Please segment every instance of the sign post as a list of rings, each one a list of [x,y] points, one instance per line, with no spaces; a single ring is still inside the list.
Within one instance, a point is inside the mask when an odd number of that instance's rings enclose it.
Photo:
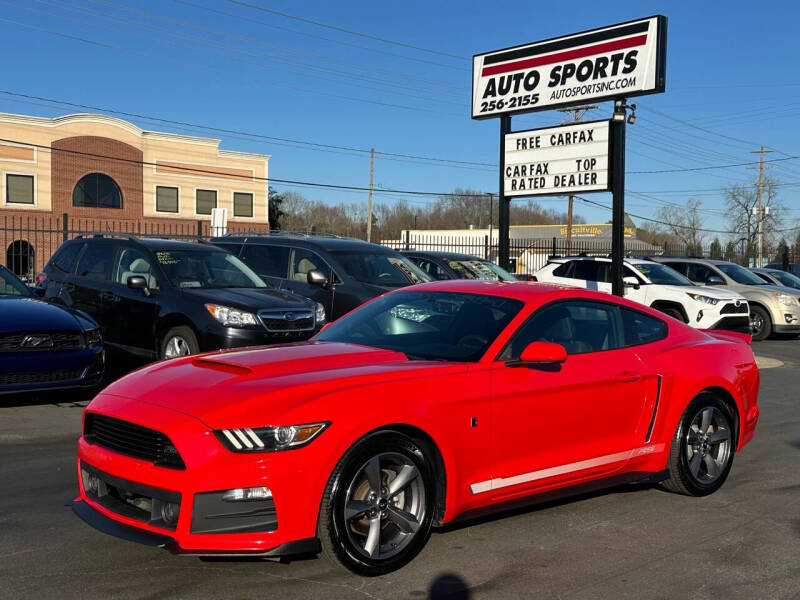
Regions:
[[[625,126],[627,109],[636,109],[624,101],[629,97],[663,92],[665,88],[667,17],[659,15],[643,19],[473,56],[472,119],[500,118],[499,237],[499,264],[509,268],[509,241],[510,199],[514,197],[608,191],[613,191],[612,224],[612,286],[614,294],[623,295],[624,215]],[[512,133],[511,115],[568,107],[613,99],[615,108],[611,122],[591,123]],[[600,153],[600,138],[607,144]]]
[[[611,122],[612,138],[611,142],[612,150],[612,250],[611,272],[612,294],[624,297],[623,270],[624,246],[624,221],[625,217],[624,202],[625,156],[626,107],[625,99],[615,101],[614,115]]]

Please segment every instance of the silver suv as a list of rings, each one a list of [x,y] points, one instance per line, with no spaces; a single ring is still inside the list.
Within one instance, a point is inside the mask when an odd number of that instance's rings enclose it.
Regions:
[[[800,333],[800,303],[798,290],[786,287],[769,285],[756,275],[743,267],[729,261],[695,258],[671,257],[651,257],[656,261],[667,265],[696,283],[708,286],[723,286],[744,296],[749,304],[753,340],[763,340],[773,333]]]

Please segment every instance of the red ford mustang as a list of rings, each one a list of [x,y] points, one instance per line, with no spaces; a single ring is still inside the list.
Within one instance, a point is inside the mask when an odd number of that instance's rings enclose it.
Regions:
[[[408,562],[424,547],[433,526],[514,504],[629,481],[659,481],[670,491],[699,496],[715,492],[727,478],[735,453],[752,439],[758,416],[759,376],[747,335],[699,331],[638,304],[585,290],[527,283],[448,281],[420,285],[386,294],[329,325],[310,342],[268,348],[217,352],[156,363],[111,384],[87,406],[78,451],[79,496],[73,503],[74,512],[102,531],[185,554],[280,556],[324,552],[353,571],[368,575],[388,572]]]

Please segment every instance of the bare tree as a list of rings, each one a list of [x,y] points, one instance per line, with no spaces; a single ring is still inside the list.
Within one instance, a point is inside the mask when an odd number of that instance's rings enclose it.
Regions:
[[[737,242],[744,240],[748,244],[757,245],[758,227],[758,186],[750,184],[734,184],[724,189],[728,224]],[[764,214],[763,229],[765,246],[770,247],[775,245],[780,238],[780,231],[786,212],[786,207],[778,197],[780,185],[774,178],[764,177],[762,205],[769,206],[769,214]]]
[[[686,247],[686,253],[690,255],[701,255],[704,236],[702,217],[700,213],[701,201],[693,198],[687,201],[686,206],[666,205],[659,210],[657,217],[664,229]]]

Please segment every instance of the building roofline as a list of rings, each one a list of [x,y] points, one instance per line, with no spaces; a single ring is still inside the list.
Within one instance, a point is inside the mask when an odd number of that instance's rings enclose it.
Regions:
[[[130,122],[120,118],[108,115],[96,113],[74,113],[51,118],[45,117],[0,112],[0,123],[13,123],[51,127],[57,127],[74,123],[101,123],[118,127],[141,138],[156,139],[212,146],[217,149],[219,155],[234,158],[270,159],[270,155],[219,149],[220,140],[215,138],[209,138],[164,132],[144,130]]]

